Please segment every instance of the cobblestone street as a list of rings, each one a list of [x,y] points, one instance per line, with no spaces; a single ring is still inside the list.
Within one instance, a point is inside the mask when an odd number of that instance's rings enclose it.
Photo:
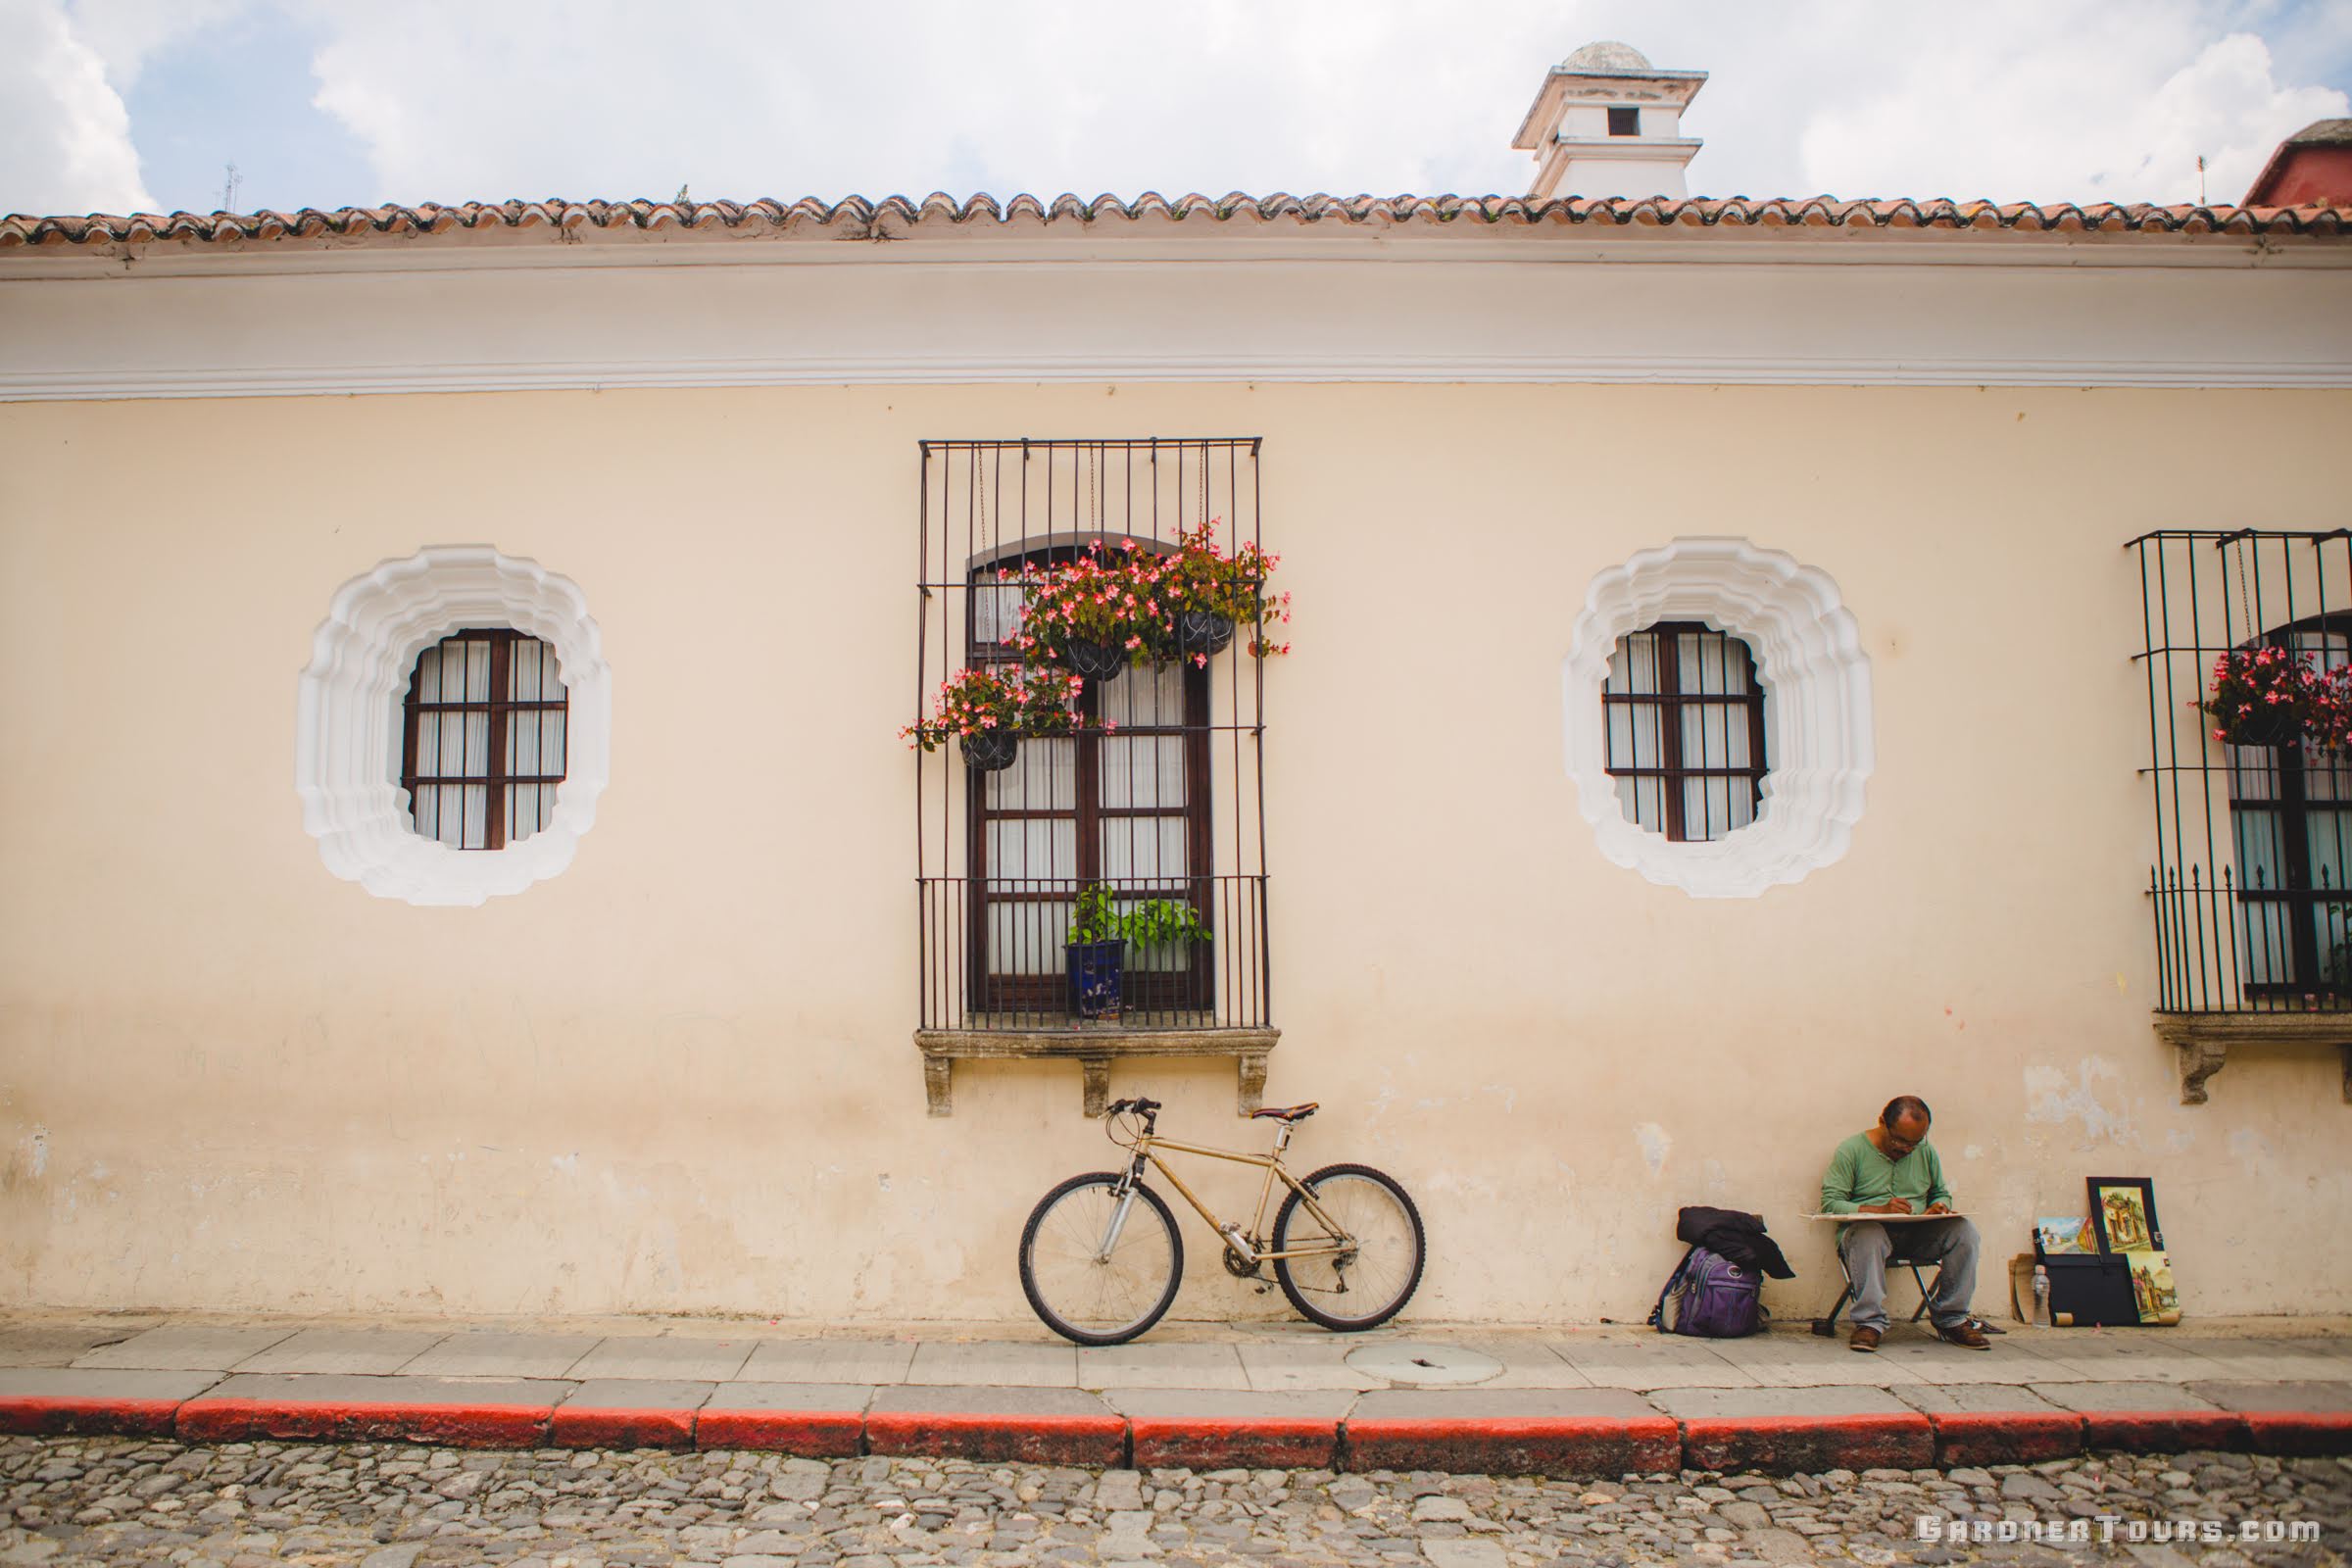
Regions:
[[[1430,1564],[1437,1568],[1520,1568],[1549,1562],[2063,1562],[2098,1558],[2144,1563],[2341,1562],[2352,1532],[2352,1461],[2230,1455],[2092,1456],[2027,1468],[1722,1478],[1702,1473],[1598,1482],[1311,1471],[1098,1471],[870,1457],[825,1463],[752,1452],[476,1451],[404,1446],[255,1444],[203,1446],[140,1440],[0,1439],[0,1563],[342,1564],[396,1568],[490,1561],[525,1568],[689,1563],[724,1568],[911,1568],[934,1564]],[[2064,1529],[2081,1519],[2091,1544],[1919,1541],[1921,1517]],[[2212,1522],[2231,1540],[2165,1544],[2180,1519]],[[2281,1537],[2300,1521],[2304,1540],[2237,1541],[2243,1524]]]

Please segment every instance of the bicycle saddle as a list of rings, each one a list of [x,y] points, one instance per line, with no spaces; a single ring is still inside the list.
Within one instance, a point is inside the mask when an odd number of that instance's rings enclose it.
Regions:
[[[1288,1107],[1264,1107],[1251,1112],[1252,1118],[1273,1118],[1293,1122],[1310,1117],[1318,1108],[1320,1102],[1307,1102]]]

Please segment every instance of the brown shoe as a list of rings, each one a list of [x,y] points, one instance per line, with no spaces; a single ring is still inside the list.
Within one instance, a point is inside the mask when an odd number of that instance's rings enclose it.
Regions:
[[[1855,1327],[1849,1339],[1849,1349],[1860,1352],[1876,1352],[1880,1346],[1883,1332],[1878,1329],[1867,1327]]]
[[[1991,1347],[1988,1340],[1973,1321],[1965,1321],[1950,1327],[1938,1327],[1936,1333],[1944,1343],[1977,1350],[1989,1350]]]

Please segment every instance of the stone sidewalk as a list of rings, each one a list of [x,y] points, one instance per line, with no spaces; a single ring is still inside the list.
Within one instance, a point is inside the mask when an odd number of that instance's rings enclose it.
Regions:
[[[495,1324],[19,1315],[0,1316],[0,1432],[174,1435],[186,1440],[389,1439],[510,1447],[760,1448],[819,1457],[869,1453],[1102,1465],[1474,1471],[1555,1475],[1892,1467],[2043,1461],[2095,1449],[2352,1453],[2352,1331],[2339,1321],[2268,1320],[2137,1330],[2037,1330],[2010,1323],[1989,1353],[1963,1350],[1898,1324],[1875,1356],[1790,1327],[1740,1342],[1688,1340],[1621,1326],[1538,1329],[1410,1327],[1346,1337],[1295,1325],[1175,1326],[1125,1348],[1081,1349],[1022,1324],[858,1334],[707,1321]]]

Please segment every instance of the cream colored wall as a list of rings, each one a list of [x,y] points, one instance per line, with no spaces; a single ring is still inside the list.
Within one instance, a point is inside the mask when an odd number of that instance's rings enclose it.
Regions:
[[[1674,1208],[1697,1200],[1764,1209],[1801,1267],[1781,1307],[1815,1310],[1836,1271],[1806,1211],[1828,1150],[1898,1090],[1928,1097],[1951,1179],[2005,1257],[2035,1214],[2080,1205],[2083,1175],[2152,1174],[2190,1312],[2345,1310],[2352,1254],[2322,1242],[2352,1214],[2351,1118],[2332,1054],[2248,1052],[2193,1109],[2150,1031],[2151,956],[2138,583],[2123,541],[2153,525],[2329,526],[2350,520],[2326,464],[2262,466],[2249,453],[2331,451],[2352,413],[2343,393],[1230,386],[634,391],[0,407],[0,1288],[11,1301],[114,1308],[748,1311],[784,1319],[1026,1317],[1011,1262],[1020,1220],[1053,1180],[1109,1160],[1069,1066],[959,1067],[954,1118],[927,1119],[911,1034],[909,708],[917,437],[1262,433],[1266,530],[1297,599],[1296,653],[1269,674],[1268,801],[1278,1023],[1269,1100],[1320,1099],[1298,1152],[1388,1167],[1421,1198],[1433,1244],[1421,1318],[1638,1319],[1674,1257]],[[378,901],[323,869],[290,785],[296,676],[333,589],[384,558],[473,541],[536,559],[585,589],[614,672],[612,783],[568,872],[477,909]],[[1736,533],[1830,572],[1859,620],[1874,666],[1878,768],[1847,858],[1757,900],[1695,901],[1599,859],[1562,765],[1559,671],[1586,583],[1635,551],[1688,533]],[[1229,1070],[1114,1071],[1113,1094],[1153,1093],[1187,1133],[1238,1136]],[[1272,1313],[1225,1280],[1197,1229],[1183,1314]]]

